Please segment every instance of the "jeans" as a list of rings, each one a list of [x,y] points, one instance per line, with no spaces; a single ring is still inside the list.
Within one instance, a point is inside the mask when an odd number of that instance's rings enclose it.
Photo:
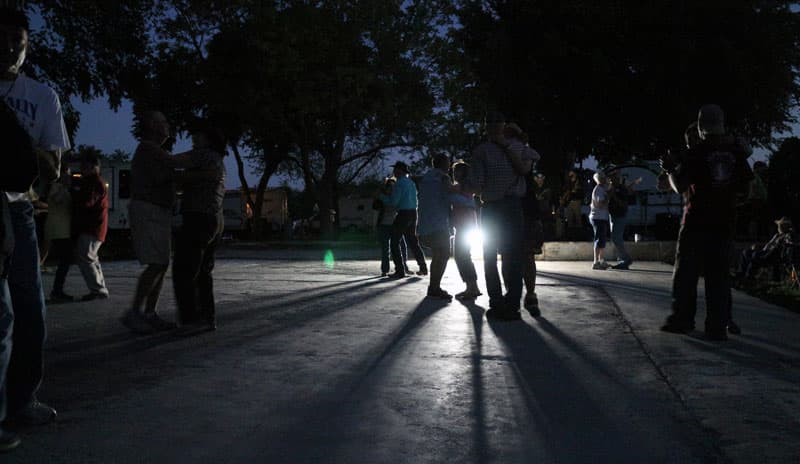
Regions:
[[[6,401],[7,412],[11,415],[35,400],[35,395],[41,383],[43,375],[43,350],[46,337],[46,311],[41,279],[37,241],[32,204],[26,201],[10,203],[9,207],[14,233],[15,243],[7,285],[0,285],[0,305],[4,306],[0,314],[0,337],[7,338],[13,316],[12,346],[6,377],[4,397]],[[1,357],[8,355],[4,352]]]
[[[188,323],[204,320],[210,322],[215,320],[215,309],[212,272],[214,267],[214,257],[217,245],[220,237],[218,219],[215,215],[200,213],[183,213],[183,223],[175,241],[175,248],[172,277],[179,318],[182,323]]]
[[[427,266],[424,254],[419,244],[416,231],[417,221],[417,210],[399,210],[392,225],[391,242],[391,255],[395,265],[396,272],[401,272],[400,270],[405,268],[405,262],[400,250],[400,244],[401,238],[404,239],[407,246],[411,251],[421,271],[427,271]]]
[[[64,293],[64,286],[69,269],[74,262],[74,247],[72,239],[66,238],[52,240],[50,250],[50,255],[58,260],[58,265],[55,274],[52,292],[56,294]]]
[[[627,264],[632,264],[632,259],[625,246],[624,239],[624,233],[627,222],[625,215],[616,215],[618,216],[611,215],[610,217],[611,239],[614,244],[619,260]]]
[[[391,246],[391,241],[392,225],[381,225],[376,226],[376,233],[381,252],[381,272],[385,274],[389,273],[390,268]],[[407,273],[407,266],[405,266],[407,258],[407,247],[404,239],[401,236],[400,241],[400,251],[404,265],[403,271]]]
[[[13,322],[14,318],[8,283],[6,278],[0,278],[0,422],[5,421],[7,405],[5,388],[6,382],[6,376],[11,356],[12,346]]]
[[[491,307],[504,311],[514,312],[519,310],[523,284],[523,258],[522,254],[523,230],[523,216],[520,198],[512,197],[507,197],[501,200],[485,203],[481,211],[481,226],[483,234],[483,251],[485,279]],[[506,290],[504,297],[497,267],[497,258],[498,252],[502,258],[501,271]]]
[[[717,230],[694,229],[683,225],[679,232],[673,276],[672,301],[672,313],[667,320],[670,324],[688,328],[694,327],[697,299],[697,287],[700,271],[704,270],[706,297],[706,313],[705,330],[711,332],[723,332],[730,318],[731,294],[728,262],[731,243],[731,239]]]
[[[605,248],[607,240],[609,225],[609,220],[595,219],[590,218],[590,224],[592,225],[594,232],[594,249],[601,249]]]

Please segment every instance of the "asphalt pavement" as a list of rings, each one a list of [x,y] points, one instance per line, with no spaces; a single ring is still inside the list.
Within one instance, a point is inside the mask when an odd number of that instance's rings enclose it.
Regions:
[[[798,315],[734,291],[734,316],[744,332],[723,343],[706,341],[700,331],[685,336],[662,333],[657,329],[669,311],[671,268],[658,262],[635,263],[630,271],[592,271],[586,262],[541,262],[537,291],[543,317],[515,322],[487,322],[483,314],[489,305],[485,295],[468,304],[426,298],[427,277],[380,279],[378,262],[317,251],[223,250],[215,271],[219,330],[214,332],[136,336],[126,332],[117,319],[129,305],[140,267],[135,261],[103,263],[111,299],[49,306],[45,376],[40,398],[60,411],[55,424],[23,431],[23,445],[0,459],[9,463],[627,463],[795,462],[800,453],[800,343]],[[442,286],[453,294],[464,288],[451,260]],[[165,318],[175,318],[170,280],[158,308]],[[86,291],[77,269],[72,269],[66,290],[76,296]],[[48,289],[53,275],[45,274]]]

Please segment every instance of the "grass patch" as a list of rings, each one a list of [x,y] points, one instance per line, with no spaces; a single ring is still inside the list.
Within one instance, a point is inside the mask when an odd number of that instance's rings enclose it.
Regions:
[[[791,288],[784,282],[756,280],[754,281],[737,283],[736,288],[750,295],[772,304],[786,308],[796,313],[800,313],[800,291],[796,288]]]

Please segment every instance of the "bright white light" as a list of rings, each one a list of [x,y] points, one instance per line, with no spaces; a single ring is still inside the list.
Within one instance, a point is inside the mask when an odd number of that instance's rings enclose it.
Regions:
[[[470,246],[471,253],[480,255],[482,252],[483,236],[482,232],[479,228],[475,228],[467,231],[467,240]]]

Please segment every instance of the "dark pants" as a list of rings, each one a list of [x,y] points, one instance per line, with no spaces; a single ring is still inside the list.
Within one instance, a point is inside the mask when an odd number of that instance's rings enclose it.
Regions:
[[[200,213],[183,213],[183,223],[176,237],[173,264],[173,281],[179,319],[183,323],[190,323],[200,321],[211,322],[215,320],[215,310],[212,273],[214,266],[214,255],[220,237],[218,219],[215,215]]]
[[[483,234],[483,250],[485,279],[491,307],[504,311],[514,312],[519,310],[523,284],[523,217],[520,199],[515,197],[507,197],[502,200],[485,203],[481,211],[481,226]],[[498,252],[502,258],[502,274],[507,294],[503,296],[497,265],[497,258]]]
[[[389,272],[390,268],[391,246],[392,225],[385,225],[381,224],[376,227],[377,238],[381,252],[381,272],[385,274]],[[400,251],[404,265],[404,267],[395,271],[408,272],[407,267],[405,263],[407,259],[407,249],[405,240],[401,238],[399,243],[400,247]]]
[[[477,273],[471,257],[471,244],[469,241],[469,233],[470,229],[457,229],[454,240],[454,259],[456,263],[459,274],[464,283],[473,284],[477,282]]]
[[[405,262],[401,253],[399,244],[401,239],[404,239],[408,248],[412,253],[421,271],[427,271],[427,266],[424,254],[419,244],[416,231],[417,221],[417,210],[399,210],[392,225],[391,242],[391,254],[395,267],[396,272],[402,272],[405,268]]]
[[[697,299],[697,286],[701,269],[704,273],[706,298],[706,312],[705,331],[710,332],[724,332],[730,318],[731,296],[729,266],[729,254],[732,240],[718,230],[700,230],[682,225],[679,233],[673,277],[673,290],[672,313],[667,320],[671,324],[687,328],[694,327]]]
[[[52,240],[50,248],[49,256],[54,257],[58,262],[53,285],[52,292],[57,294],[64,292],[64,286],[67,275],[71,266],[74,262],[74,243],[72,239],[66,238]]]
[[[32,205],[26,201],[10,203],[9,207],[14,234],[15,243],[9,275],[7,280],[8,296],[0,295],[8,303],[10,299],[13,316],[13,342],[6,380],[6,397],[9,416],[36,399],[35,395],[43,379],[43,351],[46,334],[45,316],[46,312],[40,272],[38,247]],[[0,293],[5,293],[4,286]]]

